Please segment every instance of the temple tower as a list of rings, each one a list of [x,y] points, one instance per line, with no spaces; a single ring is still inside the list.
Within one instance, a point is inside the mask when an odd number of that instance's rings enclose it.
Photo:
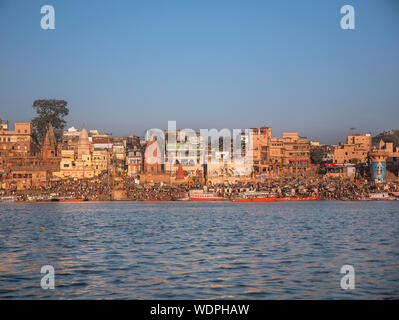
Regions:
[[[57,151],[57,141],[54,133],[53,128],[51,123],[49,123],[44,140],[42,146],[41,150],[43,159],[47,159],[56,157],[58,156]]]
[[[147,144],[145,148],[144,157],[144,172],[147,173],[157,174],[162,173],[162,154],[158,143],[154,137],[152,137],[150,141]]]
[[[82,156],[85,155],[90,155],[90,143],[87,131],[84,124],[82,130],[80,133],[78,143],[78,149],[77,147],[78,153],[78,159],[82,159]]]

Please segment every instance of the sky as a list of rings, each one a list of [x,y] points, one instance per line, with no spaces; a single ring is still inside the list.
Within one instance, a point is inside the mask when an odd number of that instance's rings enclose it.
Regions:
[[[115,136],[136,135],[143,136],[146,129],[155,128],[166,129],[168,120],[176,120],[178,128],[242,128],[270,126],[276,138],[283,132],[296,132],[313,140],[334,144],[344,140],[354,126],[355,132],[376,134],[382,131],[399,128],[399,1],[395,0],[290,0],[144,0],[140,1],[50,0],[0,0],[0,118],[14,122],[30,121],[36,114],[32,106],[35,99],[62,99],[67,101],[71,113],[66,117],[67,125],[110,132]],[[340,7],[349,4],[355,8],[355,30],[342,30]],[[42,5],[53,5],[55,12],[55,30],[43,30],[40,25]]]

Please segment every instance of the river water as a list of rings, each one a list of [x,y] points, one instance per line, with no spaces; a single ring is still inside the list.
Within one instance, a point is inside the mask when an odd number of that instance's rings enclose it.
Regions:
[[[399,202],[393,201],[350,202],[318,201],[314,202],[237,203],[224,202],[220,203],[167,202],[155,203],[129,202],[22,204],[0,204],[0,299],[101,299],[105,298],[118,299],[386,299],[399,298]],[[55,272],[55,290],[42,290],[40,283],[43,276],[40,272],[42,265],[53,265]],[[355,270],[355,290],[343,290],[340,285],[343,275],[339,272],[343,265],[352,265]]]

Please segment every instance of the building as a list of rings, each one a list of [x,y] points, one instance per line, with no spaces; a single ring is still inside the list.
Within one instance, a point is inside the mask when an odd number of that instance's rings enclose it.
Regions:
[[[396,175],[399,173],[399,148],[394,148],[393,142],[385,142],[381,139],[377,146],[373,146],[369,154],[371,168],[371,172],[373,179],[375,183],[385,183],[388,176],[388,170]]]
[[[138,141],[138,144],[135,145],[131,145],[128,150],[128,154],[126,158],[126,164],[128,168],[128,175],[129,177],[133,177],[143,172],[143,150],[141,146]]]
[[[33,135],[33,131],[32,126],[30,122],[18,122],[14,124],[14,131],[9,130],[8,123],[2,120],[2,124],[0,127],[0,154],[4,156],[24,156],[35,155],[39,150],[39,149],[34,140]]]
[[[36,152],[37,148],[36,144],[34,147],[35,152],[27,153],[28,147],[15,150],[24,150],[19,152],[9,151],[0,153],[0,174],[2,177],[2,183],[1,187],[5,189],[10,189],[21,190],[43,186],[52,178],[52,173],[58,171],[60,163],[59,147],[51,125],[49,124],[43,143],[39,152]],[[16,124],[16,130],[9,136],[19,137],[21,138],[19,146],[21,147],[32,142],[26,139],[26,135],[30,135],[31,125],[22,125]],[[11,145],[14,141],[10,139]]]
[[[189,131],[185,129],[177,130],[165,130],[165,173],[170,174],[173,178],[177,178],[177,173],[180,164],[186,177],[204,177],[204,167],[201,158],[201,148],[203,147],[208,148],[208,145],[203,141],[203,137],[197,132]]]
[[[116,138],[113,138],[112,152],[113,158],[114,160],[118,160],[122,162],[124,162],[126,159],[126,149],[127,151],[126,144],[126,138],[114,137]]]
[[[144,150],[144,163],[143,170],[144,168],[144,173],[153,175],[154,174],[162,174],[164,165],[163,166],[164,157],[158,142],[155,137],[151,137],[150,139],[145,146]]]
[[[106,173],[109,169],[109,151],[104,149],[94,149],[92,155],[92,165],[94,172],[94,176],[98,176],[102,173]]]
[[[296,132],[292,133],[283,133],[281,138],[271,138],[270,145],[269,170],[271,173],[280,175],[286,173],[291,174],[306,173],[310,168],[310,143],[306,138],[302,137]]]
[[[253,164],[253,170],[255,174],[260,173],[267,172],[269,167],[270,157],[270,150],[272,135],[272,127],[261,127],[259,128],[251,128],[249,133],[252,146],[248,151],[252,154]]]
[[[42,159],[48,159],[55,158],[59,156],[59,149],[55,135],[51,123],[49,123],[48,128],[47,130],[41,147]]]
[[[62,141],[62,147],[61,145],[62,150],[75,150],[77,147],[78,142],[80,134],[80,131],[74,127],[70,127],[70,128],[66,130],[63,132]]]
[[[372,138],[370,134],[364,134],[366,135],[359,134],[354,135],[347,136],[347,141],[345,144],[341,144],[336,147],[334,151],[333,158],[333,163],[366,163],[368,158],[368,154],[371,150],[372,144]]]
[[[86,128],[84,125],[79,134],[79,138],[75,146],[71,149],[71,145],[66,145],[66,149],[61,150],[61,158],[59,171],[55,175],[62,178],[79,178],[77,179],[91,178],[107,171],[109,167],[109,153],[107,149],[96,149],[90,141]]]

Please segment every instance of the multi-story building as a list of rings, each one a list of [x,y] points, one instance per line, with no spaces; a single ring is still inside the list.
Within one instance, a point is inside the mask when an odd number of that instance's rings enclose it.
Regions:
[[[63,132],[62,141],[62,150],[75,150],[77,147],[79,139],[80,133],[80,131],[74,127],[71,127],[69,128]]]
[[[6,156],[25,156],[34,155],[40,150],[34,141],[33,136],[33,131],[32,126],[30,122],[18,122],[14,124],[14,131],[9,130],[8,124],[8,123],[1,126],[0,135],[0,151],[1,155]]]
[[[254,173],[260,173],[267,172],[269,167],[269,163],[270,147],[272,136],[272,127],[261,127],[259,128],[251,128],[249,132],[250,135],[249,138],[251,141],[252,147],[248,151],[252,154],[253,164],[253,169]]]
[[[141,145],[140,144],[140,140],[134,142],[136,143],[134,144],[129,143],[128,154],[126,158],[126,164],[128,168],[128,176],[131,177],[135,176],[141,173],[143,169],[143,149]]]
[[[65,178],[76,178],[80,179],[85,178],[91,178],[100,174],[108,170],[108,150],[100,149],[95,149],[92,143],[90,142],[86,128],[83,125],[83,128],[80,132],[78,141],[76,147],[70,148],[67,144],[67,149],[63,149],[61,152],[61,159],[59,171],[55,175]]]
[[[204,173],[204,167],[201,158],[201,146],[206,148],[209,146],[203,142],[203,138],[198,132],[188,132],[184,129],[175,131],[167,130],[165,132],[165,173],[169,174],[173,177],[177,177],[177,172],[180,163],[186,177],[203,177]],[[172,134],[175,139],[170,139]],[[170,141],[174,141],[171,144]]]
[[[341,144],[336,147],[334,151],[333,160],[334,163],[367,163],[368,154],[371,150],[372,144],[372,138],[370,134],[363,135],[361,134],[357,134],[355,135],[351,135],[347,137],[347,141],[345,144]]]
[[[114,161],[115,160],[119,160],[124,162],[126,159],[126,138],[115,137],[114,139],[113,137],[112,153]]]
[[[305,137],[300,137],[298,133],[294,132],[295,133],[283,133],[281,138],[271,138],[270,147],[270,156],[269,161],[270,164],[269,171],[279,174],[284,173],[290,173],[294,174],[307,172],[310,167],[310,143]]]
[[[49,124],[45,137],[42,144],[40,152],[36,152],[36,144],[35,147],[35,152],[27,152],[28,148],[14,148],[17,150],[24,150],[20,152],[7,151],[0,153],[0,173],[2,176],[2,188],[9,189],[17,189],[19,190],[29,188],[39,187],[46,184],[53,172],[58,170],[60,161],[58,145],[51,124]],[[19,145],[21,147],[30,143],[30,141],[25,139],[29,132],[32,126],[22,125],[16,125],[16,129],[12,135],[19,137],[22,135],[22,139],[15,146]],[[12,138],[10,142],[13,143]]]
[[[144,173],[149,174],[161,174],[164,172],[163,153],[160,147],[158,142],[155,137],[151,137],[149,141],[146,144],[144,148],[144,166],[143,164]]]

